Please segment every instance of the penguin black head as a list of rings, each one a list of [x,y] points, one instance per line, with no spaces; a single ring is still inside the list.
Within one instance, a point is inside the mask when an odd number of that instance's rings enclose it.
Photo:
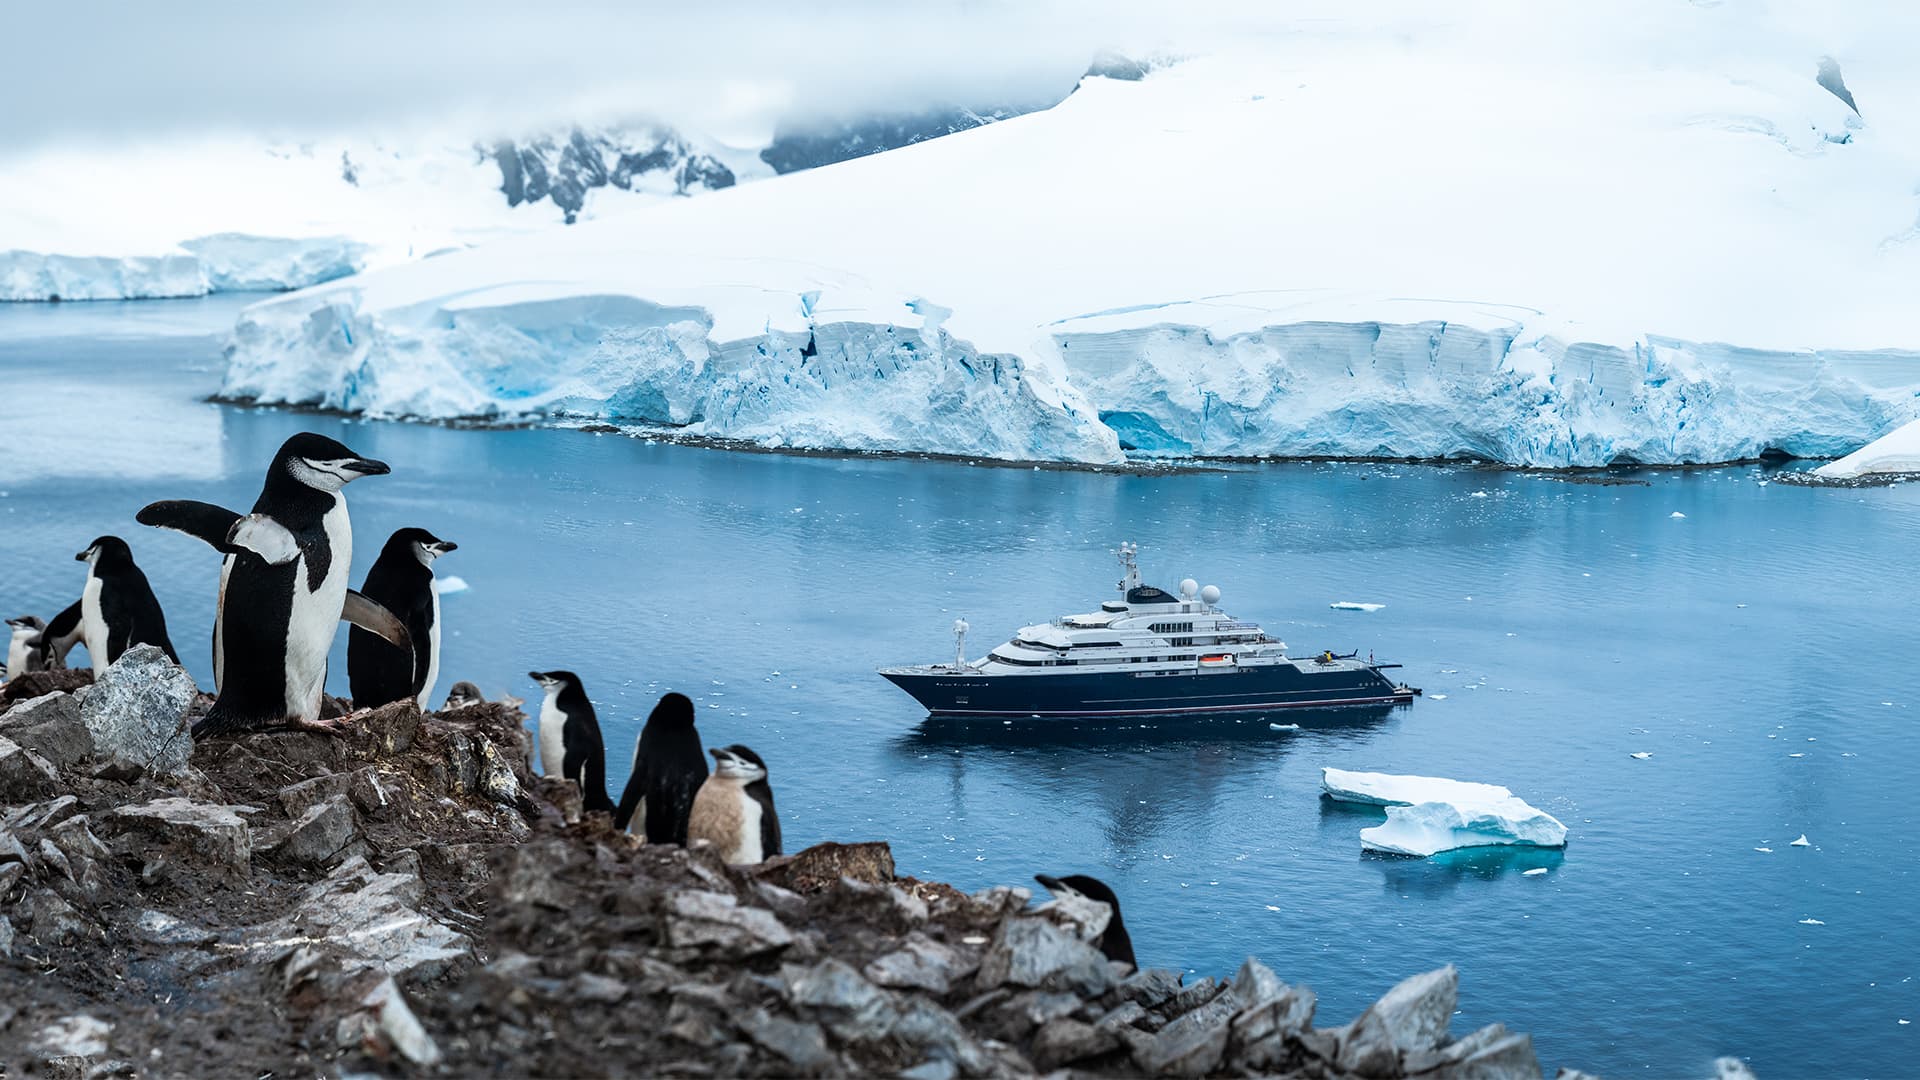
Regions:
[[[668,729],[693,728],[695,721],[694,705],[686,695],[675,692],[670,692],[662,696],[652,711],[647,722],[648,727],[658,726]]]
[[[1137,969],[1133,948],[1122,918],[1120,903],[1115,893],[1106,884],[1095,878],[1083,875],[1070,875],[1064,878],[1057,878],[1038,873],[1034,879],[1056,896],[1069,895],[1104,903],[1111,909],[1111,919],[1106,929],[1096,943],[1108,959],[1122,962]]]
[[[11,630],[36,632],[43,631],[46,627],[45,621],[37,615],[25,615],[7,619],[6,624]]]
[[[581,685],[578,676],[569,671],[558,670],[545,672],[530,671],[528,676],[549,692],[559,692],[570,688],[579,689]]]
[[[397,530],[387,540],[382,554],[407,555],[416,559],[423,565],[430,566],[437,557],[457,549],[458,544],[438,538],[423,528],[408,527]]]
[[[391,470],[388,464],[361,456],[335,440],[313,432],[303,432],[288,439],[275,456],[271,475],[285,475],[304,486],[325,492],[337,492],[348,483],[362,476],[387,474]]]
[[[88,547],[75,555],[76,561],[86,562],[97,568],[105,566],[127,565],[133,563],[130,548],[124,540],[116,536],[97,537]]]
[[[764,761],[754,752],[744,745],[735,744],[724,748],[714,748],[709,751],[716,761],[715,775],[722,778],[733,779],[749,784],[766,779],[768,774]]]
[[[484,702],[484,696],[476,685],[467,681],[459,681],[450,689],[446,703],[446,707],[450,709],[463,707]]]

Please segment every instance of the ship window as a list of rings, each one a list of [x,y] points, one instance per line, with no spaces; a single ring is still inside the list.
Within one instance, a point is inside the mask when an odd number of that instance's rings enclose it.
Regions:
[[[1073,643],[1073,648],[1116,648],[1121,647],[1122,642],[1116,641],[1085,641]]]

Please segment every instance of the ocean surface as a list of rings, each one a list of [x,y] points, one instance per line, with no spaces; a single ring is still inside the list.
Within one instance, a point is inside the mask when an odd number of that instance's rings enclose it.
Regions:
[[[218,298],[130,304],[0,305],[0,609],[49,615],[77,597],[84,571],[72,555],[104,532],[126,537],[166,607],[175,644],[204,686],[218,562],[198,541],[134,524],[137,507],[164,497],[250,507],[274,448],[295,430],[320,430],[394,468],[350,487],[357,583],[391,529],[419,525],[461,545],[437,567],[471,586],[446,596],[443,679],[534,699],[529,668],[578,671],[600,711],[617,799],[640,723],[666,689],[691,695],[708,745],[745,742],[767,758],[790,850],[821,840],[890,840],[901,872],[975,888],[1079,871],[1115,885],[1143,964],[1227,975],[1250,953],[1319,994],[1322,1023],[1343,1023],[1400,978],[1452,962],[1462,973],[1457,1034],[1494,1020],[1533,1034],[1543,1061],[1617,1076],[1703,1077],[1716,1054],[1745,1056],[1763,1078],[1915,1075],[1920,1022],[1920,803],[1915,802],[1920,488],[1819,489],[1783,484],[1759,466],[1645,474],[1607,484],[1465,466],[1293,464],[1153,476],[719,452],[562,430],[465,430],[216,406],[221,340],[238,304]],[[1306,651],[1371,649],[1427,693],[1408,709],[1307,715],[1181,723],[934,725],[874,668],[951,658],[953,619],[969,619],[975,656],[1022,624],[1093,608],[1113,594],[1119,541],[1136,541],[1149,582],[1219,584],[1225,607]],[[1570,827],[1565,852],[1488,852],[1416,860],[1363,856],[1357,832],[1382,818],[1319,799],[1321,766],[1419,773],[1503,784]],[[345,694],[344,632],[336,646],[330,690]],[[1385,604],[1373,613],[1330,610],[1335,601]]]

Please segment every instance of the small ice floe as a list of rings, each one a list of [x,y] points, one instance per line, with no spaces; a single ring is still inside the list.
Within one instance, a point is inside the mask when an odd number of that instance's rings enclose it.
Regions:
[[[1798,752],[1794,753],[1790,753],[1787,757],[1796,759],[1806,757],[1803,752]]]
[[[1650,759],[1653,755],[1649,752],[1632,752],[1629,757],[1638,760],[1645,760]]]
[[[1898,1019],[1897,1022],[1898,1025],[1905,1026],[1909,1025],[1911,1021],[1907,1019]]]
[[[471,587],[462,577],[449,575],[450,576],[436,577],[434,587],[437,594],[445,595],[467,591]]]
[[[1478,490],[1470,493],[1470,497],[1479,498],[1486,498],[1490,497],[1488,492],[1484,490]]]
[[[1294,723],[1282,724],[1278,723],[1269,723],[1270,730],[1279,731],[1296,731],[1301,730],[1300,724]]]
[[[1360,831],[1363,850],[1422,857],[1457,848],[1499,845],[1565,847],[1567,831],[1562,822],[1524,802],[1503,786],[1431,777],[1358,772],[1323,767],[1323,793],[1336,801],[1386,806],[1387,822]]]
[[[1773,849],[1769,847],[1755,847],[1753,850],[1760,853],[1773,853]]]
[[[1670,518],[1675,519],[1685,519],[1687,515],[1686,516],[1683,512],[1675,511],[1670,514]]]
[[[1449,696],[1443,693],[1436,693],[1428,696],[1430,700],[1444,700]]]
[[[1266,910],[1273,912],[1279,912],[1283,909],[1277,906],[1268,904],[1270,905],[1265,905]]]
[[[1335,610],[1369,612],[1382,610],[1386,604],[1346,601],[1330,603],[1329,607]]]
[[[1805,918],[1799,921],[1800,925],[1819,926],[1827,925],[1821,920],[1810,918]]]
[[[1807,847],[1811,846],[1810,842],[1805,834],[1801,834],[1797,839],[1791,842],[1789,846],[1796,847]]]
[[[1538,868],[1529,869],[1523,872],[1522,876],[1538,876],[1548,874],[1548,868],[1544,867],[1536,867]]]

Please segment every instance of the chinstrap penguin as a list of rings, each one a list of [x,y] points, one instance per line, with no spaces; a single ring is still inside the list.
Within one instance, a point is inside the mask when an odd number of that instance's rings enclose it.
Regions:
[[[528,676],[541,686],[545,695],[538,721],[541,775],[574,781],[582,788],[584,810],[612,812],[615,808],[605,788],[605,749],[595,711],[576,675],[568,671],[531,671]]]
[[[347,587],[353,545],[343,487],[359,477],[390,473],[388,464],[363,457],[327,436],[307,432],[290,437],[275,454],[251,514],[243,516],[224,508],[196,501],[162,501],[145,506],[136,517],[142,524],[178,530],[203,540],[224,555],[213,639],[216,704],[194,729],[197,736],[284,724],[332,731],[337,725],[319,719],[328,655],[338,622],[343,619],[376,632],[407,656],[411,647],[404,627],[393,614]]]
[[[101,677],[109,665],[135,644],[158,646],[175,665],[180,662],[168,636],[164,613],[143,572],[135,563],[127,543],[117,536],[100,536],[74,558],[89,565],[81,602],[82,638],[88,650],[95,678]]]
[[[737,865],[756,864],[783,853],[779,823],[764,761],[750,749],[738,744],[710,751],[716,762],[715,770],[697,792],[689,818],[687,842],[704,839],[716,845],[725,863]]]
[[[1122,962],[1132,969],[1138,968],[1130,938],[1122,918],[1120,903],[1112,889],[1098,879],[1083,875],[1071,875],[1064,878],[1056,878],[1038,873],[1034,879],[1056,896],[1072,896],[1103,903],[1111,909],[1111,918],[1104,932],[1092,942],[1109,960]]]
[[[360,593],[398,617],[405,626],[412,646],[410,657],[370,632],[354,626],[349,632],[348,665],[352,701],[357,708],[376,707],[411,696],[423,710],[428,708],[441,663],[440,604],[432,566],[436,558],[457,548],[457,544],[439,539],[423,528],[402,528],[391,535],[368,574]]]
[[[450,689],[444,707],[449,710],[484,703],[485,699],[483,694],[475,684],[469,681],[458,681]]]
[[[84,628],[81,601],[76,600],[52,619],[39,637],[29,642],[29,666],[35,670],[65,670],[68,655],[83,640]]]
[[[45,621],[38,616],[26,615],[5,620],[10,632],[10,638],[4,672],[0,672],[6,679],[12,679],[29,672],[44,669],[44,652],[36,643],[46,626]]]
[[[641,831],[649,843],[687,844],[688,821],[696,795],[710,773],[696,728],[693,702],[683,694],[669,692],[658,701],[637,739],[631,774],[614,818],[615,828],[624,831],[638,816]]]

